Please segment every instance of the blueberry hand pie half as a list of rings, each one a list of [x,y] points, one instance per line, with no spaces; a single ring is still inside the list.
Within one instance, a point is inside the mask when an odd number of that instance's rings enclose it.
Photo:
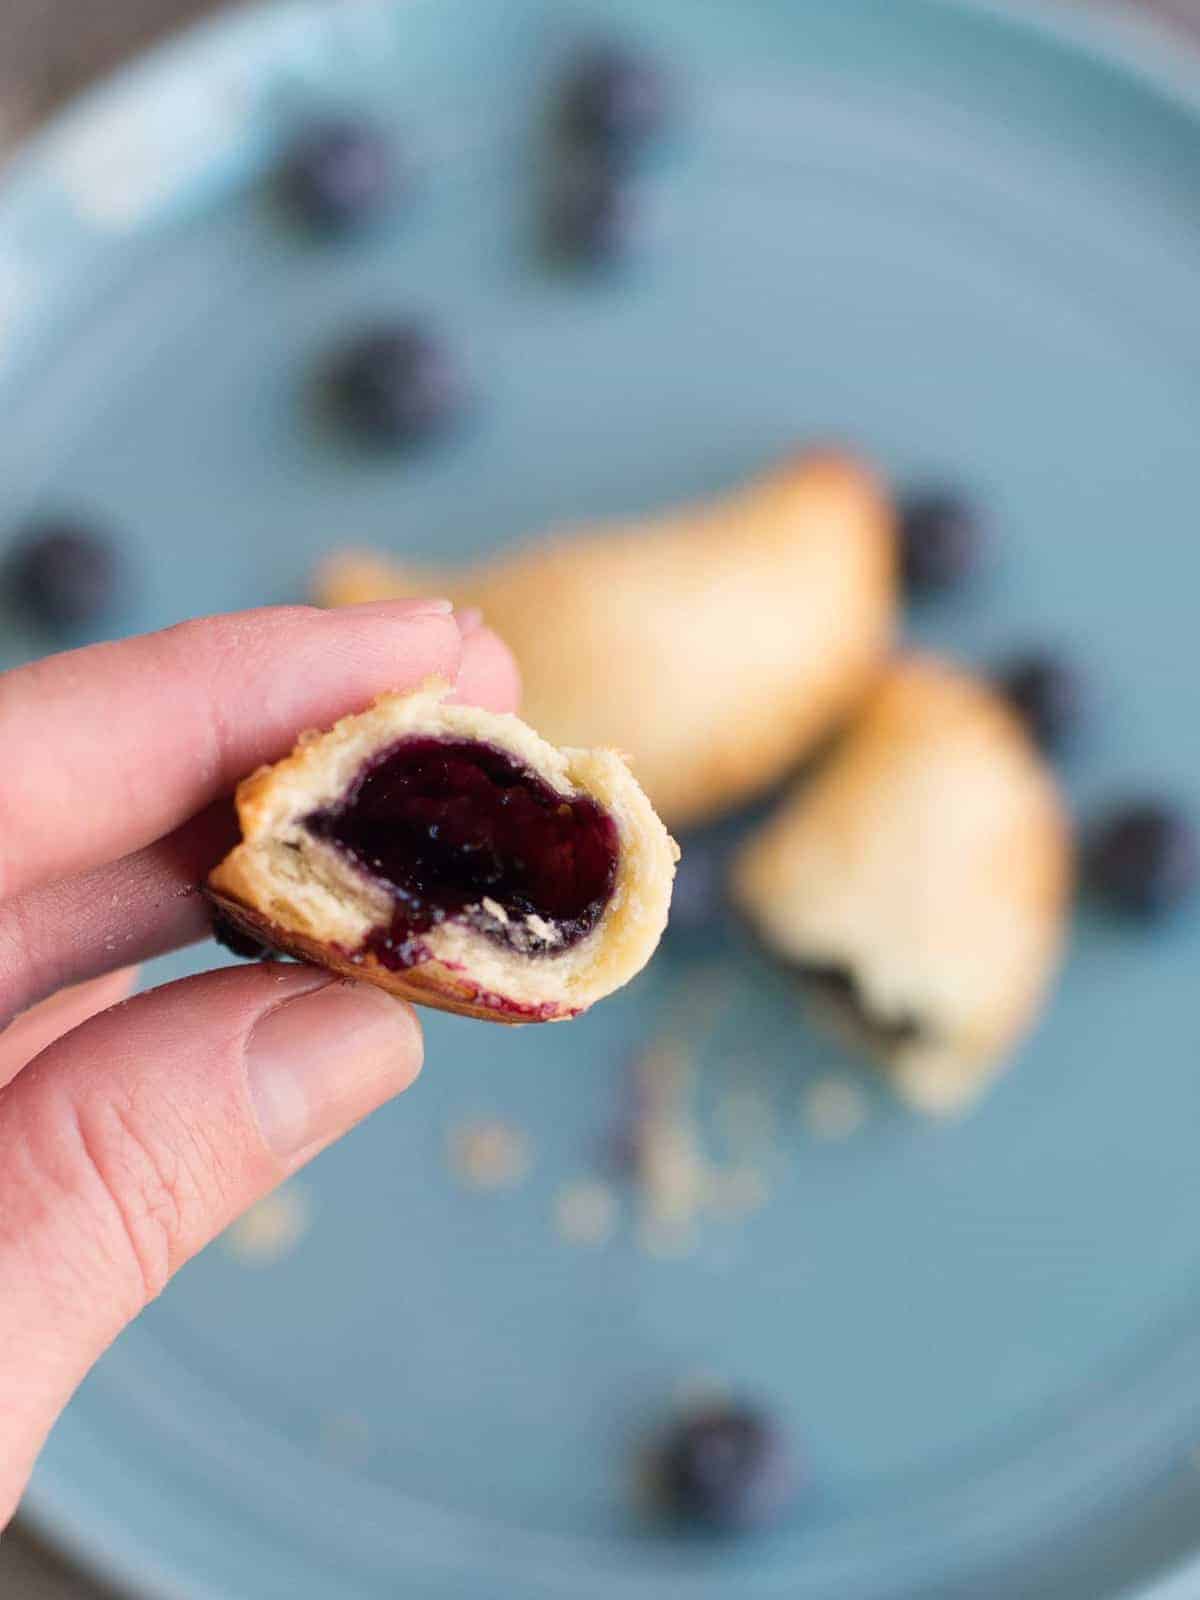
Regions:
[[[797,972],[825,1015],[885,1066],[901,1095],[923,1110],[948,1113],[969,1104],[1033,1020],[1059,956],[1072,880],[1069,824],[1053,778],[1016,715],[991,688],[941,661],[913,657],[897,663],[874,690],[821,769],[747,844],[735,868],[735,895],[771,951]]]
[[[433,680],[414,692],[389,695],[325,733],[304,735],[290,757],[245,779],[236,795],[243,840],[211,875],[208,889],[225,920],[270,947],[382,987],[415,1002],[496,1022],[521,1023],[568,1019],[627,982],[651,958],[665,926],[678,850],[621,757],[611,750],[557,750],[515,717],[449,703],[447,685]]]

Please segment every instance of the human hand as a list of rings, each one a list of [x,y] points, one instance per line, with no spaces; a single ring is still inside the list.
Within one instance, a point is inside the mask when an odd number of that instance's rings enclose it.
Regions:
[[[0,677],[0,746],[9,757],[0,787],[0,1028],[0,1169],[0,1529],[8,1522],[51,1425],[95,1359],[183,1264],[245,1209],[416,1077],[423,1054],[413,1010],[371,986],[348,983],[312,967],[267,963],[214,972],[129,999],[134,963],[205,937],[209,921],[200,885],[236,836],[229,792],[251,768],[284,755],[304,727],[326,725],[381,693],[438,673],[456,683],[458,697],[496,710],[514,709],[519,685],[509,652],[472,614],[455,618],[441,602],[399,601],[333,612],[282,608],[188,623],[162,633],[56,656]]]

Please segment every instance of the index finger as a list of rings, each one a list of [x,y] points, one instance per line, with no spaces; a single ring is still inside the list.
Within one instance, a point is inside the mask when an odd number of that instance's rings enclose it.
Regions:
[[[331,612],[305,607],[280,607],[183,623],[158,633],[54,656],[0,677],[0,747],[10,754],[0,789],[0,899],[136,851],[176,828],[261,763],[279,758],[306,727],[325,725],[388,690],[413,685],[435,673],[455,682],[461,658],[461,636],[447,601],[404,601]]]

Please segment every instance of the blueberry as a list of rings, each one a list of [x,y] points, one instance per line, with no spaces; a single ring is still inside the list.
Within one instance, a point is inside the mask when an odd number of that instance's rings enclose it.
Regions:
[[[905,498],[900,507],[900,565],[904,586],[910,594],[918,596],[945,592],[960,586],[973,576],[980,564],[983,546],[982,530],[975,509],[965,497],[952,491],[938,490],[915,493]]]
[[[212,919],[212,935],[217,944],[230,953],[242,959],[258,961],[269,958],[273,953],[270,947],[255,938],[232,921],[224,912],[214,911]]]
[[[546,222],[549,243],[554,253],[577,264],[601,266],[614,265],[627,255],[635,221],[632,193],[620,177],[603,163],[572,162],[559,174],[551,193]]]
[[[303,133],[288,154],[281,176],[282,191],[288,204],[311,225],[329,232],[345,232],[363,224],[384,208],[397,187],[393,150],[385,134],[368,122],[347,120],[322,124]]]
[[[26,530],[13,555],[11,577],[14,593],[38,621],[53,627],[71,627],[101,621],[112,609],[119,585],[120,565],[114,546],[104,535],[79,523],[54,521],[35,525]]]
[[[654,140],[666,125],[670,95],[666,78],[658,63],[646,55],[617,43],[595,47],[579,60],[567,84],[564,109],[566,129],[576,143],[615,157],[636,154]]]
[[[681,1419],[666,1442],[662,1462],[663,1486],[673,1511],[681,1517],[720,1531],[746,1531],[775,1521],[786,1508],[793,1494],[795,1473],[786,1439],[778,1425],[760,1410],[730,1403]]]
[[[1194,826],[1186,815],[1172,803],[1152,798],[1127,804],[1109,814],[1093,832],[1087,854],[1088,875],[1095,890],[1119,910],[1147,921],[1164,915],[1184,902],[1200,882],[1200,851]]]
[[[1085,713],[1087,696],[1082,676],[1071,662],[1055,654],[1031,654],[1011,661],[998,675],[997,684],[1021,716],[1036,742],[1047,752],[1061,751],[1076,736]]]
[[[361,336],[345,352],[335,372],[336,399],[345,418],[363,437],[377,444],[399,447],[426,442],[447,431],[459,418],[467,403],[466,384],[449,348],[435,333],[415,322],[377,328]]]
[[[670,910],[670,929],[678,933],[711,932],[721,920],[727,905],[725,884],[728,867],[727,854],[711,845],[699,841],[687,844],[677,869]]]

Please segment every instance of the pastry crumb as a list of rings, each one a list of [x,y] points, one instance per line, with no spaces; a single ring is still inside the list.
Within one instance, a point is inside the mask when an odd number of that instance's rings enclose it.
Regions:
[[[298,1184],[290,1183],[265,1196],[222,1234],[222,1247],[231,1258],[246,1266],[268,1266],[281,1261],[293,1251],[307,1232],[311,1222],[312,1204],[308,1192]]]
[[[830,1075],[815,1082],[804,1089],[801,1105],[801,1114],[806,1130],[816,1138],[833,1141],[849,1138],[861,1128],[868,1116],[869,1104],[864,1091],[849,1078]]]
[[[582,1246],[598,1246],[608,1242],[614,1232],[618,1218],[618,1198],[612,1186],[599,1180],[580,1180],[566,1185],[560,1190],[555,1203],[556,1226],[560,1236],[566,1243]]]
[[[694,1065],[688,1053],[678,1045],[657,1046],[646,1052],[636,1064],[641,1112],[636,1131],[636,1171],[639,1207],[638,1244],[645,1253],[657,1256],[680,1256],[695,1248],[693,1224],[703,1206],[707,1167],[691,1105]]]
[[[514,1187],[523,1181],[529,1173],[532,1160],[528,1137],[521,1128],[499,1120],[457,1125],[449,1134],[449,1160],[452,1171],[465,1186],[478,1189],[498,1189]]]
[[[681,1116],[678,1120],[652,1119],[642,1129],[639,1154],[639,1173],[642,1189],[643,1212],[654,1222],[669,1225],[685,1225],[695,1217],[703,1202],[707,1173],[696,1130],[690,1120]]]
[[[557,944],[562,942],[562,930],[535,913],[531,912],[526,915],[525,920],[526,927],[533,936],[544,944]]]

